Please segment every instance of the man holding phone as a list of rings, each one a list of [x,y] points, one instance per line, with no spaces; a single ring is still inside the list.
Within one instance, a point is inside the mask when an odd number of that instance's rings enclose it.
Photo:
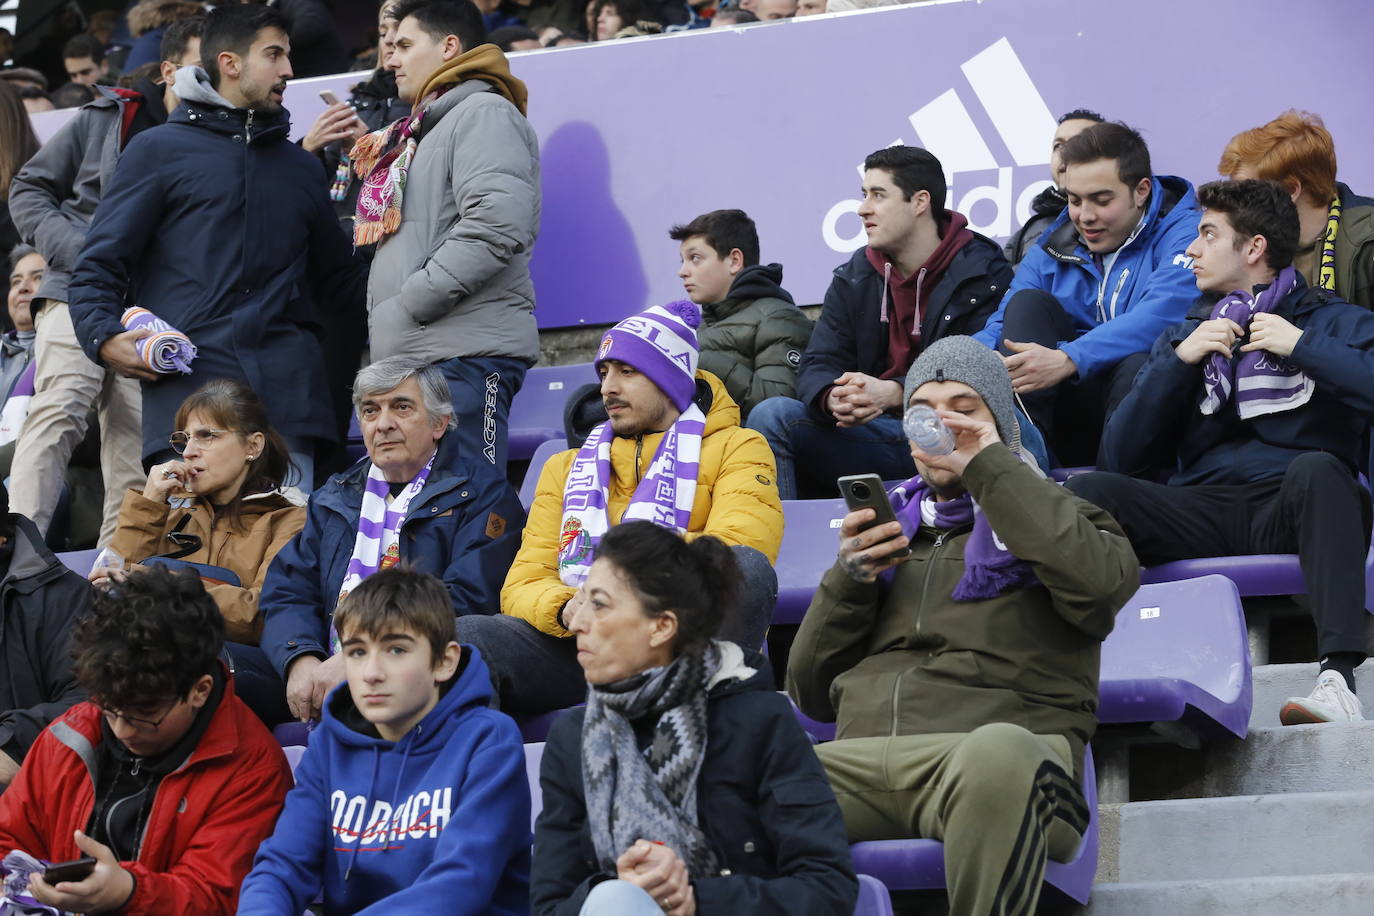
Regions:
[[[1010,379],[1000,357],[968,336],[953,336],[931,343],[906,375],[902,406],[933,408],[954,439],[952,451],[941,456],[910,446],[918,474],[890,494],[896,520],[876,524],[872,507],[850,512],[841,523],[839,558],[823,579],[791,648],[787,689],[804,713],[820,721],[837,721],[837,740],[816,747],[844,815],[851,841],[919,837],[943,840],[951,911],[963,914],[1029,914],[1035,910],[1047,857],[1063,859],[1074,852],[1090,817],[1081,788],[1084,748],[1095,730],[1100,644],[1139,583],[1138,562],[1119,526],[1103,511],[1044,478],[1022,453]]]
[[[288,765],[271,734],[235,694],[232,676],[219,659],[224,619],[196,575],[190,571],[143,570],[94,596],[90,613],[78,620],[71,637],[76,680],[93,698],[73,707],[39,736],[10,788],[0,796],[0,851],[20,850],[58,864],[49,877],[33,874],[28,890],[40,903],[70,912],[213,916],[235,911],[239,888],[260,842],[270,834],[292,780]]]

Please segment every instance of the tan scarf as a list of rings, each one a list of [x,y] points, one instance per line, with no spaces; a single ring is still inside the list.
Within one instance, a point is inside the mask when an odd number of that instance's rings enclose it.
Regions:
[[[430,105],[444,93],[465,80],[478,79],[487,82],[526,116],[528,94],[525,83],[511,74],[505,54],[494,44],[484,44],[462,54],[440,67],[427,81],[410,115],[360,138],[349,153],[356,175],[364,181],[358,196],[353,240],[358,246],[376,243],[399,228],[404,191],[410,165],[419,141],[422,123]]]

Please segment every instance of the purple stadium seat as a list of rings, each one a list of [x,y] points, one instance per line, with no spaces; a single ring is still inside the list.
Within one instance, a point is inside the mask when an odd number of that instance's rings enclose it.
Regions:
[[[351,461],[355,462],[366,456],[366,448],[356,412],[350,412],[350,422],[345,444],[345,451]]]
[[[527,744],[544,742],[553,724],[566,710],[561,709],[537,715],[517,715],[513,716],[522,733],[523,740]]]
[[[1227,732],[1241,738],[1246,736],[1252,705],[1251,667],[1245,621],[1236,584],[1222,575],[1209,575],[1199,578],[1143,586],[1117,615],[1115,628],[1102,647],[1098,717],[1103,724],[1179,722],[1201,736],[1213,737]]]
[[[1242,597],[1306,594],[1307,588],[1296,554],[1264,554],[1258,555],[1200,558],[1176,561],[1142,569],[1142,584],[1169,582],[1213,574],[1224,576],[1234,582]],[[1374,614],[1374,547],[1370,548],[1366,561],[1366,609]]]
[[[519,491],[519,497],[522,504],[527,511],[531,506],[536,493],[539,476],[544,466],[552,456],[567,449],[567,440],[561,436],[547,440],[539,444],[530,458],[528,466]]]
[[[69,569],[84,577],[88,575],[92,568],[96,557],[99,553],[99,549],[89,549],[59,553],[55,555]]]
[[[874,877],[890,891],[943,889],[946,885],[943,845],[937,841],[928,839],[860,842],[852,846],[854,867],[857,872]],[[1064,863],[1049,861],[1045,874],[1046,890],[1050,889],[1081,904],[1086,904],[1090,896],[1098,855],[1098,829],[1096,775],[1090,746],[1085,752],[1084,769],[1084,790],[1091,817],[1088,828],[1074,858]]]
[[[775,568],[778,579],[778,597],[772,621],[776,624],[796,624],[800,622],[823,575],[836,561],[839,523],[848,512],[842,499],[787,500],[783,502],[785,528]]]
[[[540,781],[540,771],[542,755],[545,745],[542,741],[537,743],[528,743],[524,745],[527,777],[531,794],[531,828],[532,832],[542,808],[542,789]]]
[[[541,442],[564,437],[563,411],[568,396],[578,387],[595,382],[596,373],[591,363],[549,367],[536,367],[529,370],[511,405],[508,423],[508,460],[530,459]]]
[[[273,735],[283,748],[295,746],[307,746],[309,742],[309,729],[305,723],[299,722],[289,722],[273,727]]]
[[[884,885],[874,877],[859,873],[859,894],[854,916],[893,916],[893,910],[889,893]]]

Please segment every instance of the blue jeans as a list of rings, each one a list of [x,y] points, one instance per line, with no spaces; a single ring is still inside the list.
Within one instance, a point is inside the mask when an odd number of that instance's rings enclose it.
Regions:
[[[884,414],[858,427],[842,428],[815,418],[805,404],[793,398],[775,397],[761,402],[751,411],[746,426],[763,433],[775,456],[779,495],[783,500],[797,499],[803,483],[809,496],[837,496],[834,479],[845,475],[875,473],[883,480],[903,480],[914,476],[916,472],[901,420]]]
[[[506,614],[487,615],[473,614],[457,617],[456,636],[459,643],[475,646],[487,663],[500,708],[508,713],[537,714],[564,708],[584,701],[587,687],[581,666],[577,662],[574,638],[547,635],[522,619]],[[760,649],[777,600],[777,575],[765,555],[750,546],[734,545],[731,549],[740,568],[742,582],[736,612],[727,614],[718,638],[738,643],[746,652]]]
[[[597,883],[588,894],[578,916],[661,916],[663,909],[646,891],[628,881],[613,879]]]
[[[447,379],[458,425],[456,430],[461,454],[494,466],[500,474],[505,475],[508,447],[508,417],[513,396],[519,389],[529,367],[522,361],[504,357],[455,357],[435,364]]]

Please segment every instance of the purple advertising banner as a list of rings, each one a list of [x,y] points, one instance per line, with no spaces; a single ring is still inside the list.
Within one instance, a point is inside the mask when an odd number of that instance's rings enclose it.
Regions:
[[[1004,239],[1022,223],[1031,198],[1048,182],[1048,157],[1055,116],[1082,106],[1141,128],[1151,147],[1155,171],[1199,182],[1213,179],[1219,154],[1230,137],[1291,107],[1321,113],[1336,142],[1343,181],[1374,196],[1374,56],[1368,52],[1367,0],[1335,0],[1296,8],[1291,0],[1154,0],[953,0],[941,2],[512,55],[512,70],[530,85],[530,115],[542,148],[543,220],[533,262],[540,327],[609,323],[651,304],[681,297],[677,249],[667,230],[713,208],[739,207],[758,223],[763,259],[785,265],[785,285],[800,304],[820,302],[835,267],[865,241],[855,211],[864,155],[896,142],[925,146],[940,157],[951,179],[948,205],[967,214],[974,229]],[[323,107],[316,93],[327,86],[345,98],[355,75],[292,82],[285,98],[299,136]]]

